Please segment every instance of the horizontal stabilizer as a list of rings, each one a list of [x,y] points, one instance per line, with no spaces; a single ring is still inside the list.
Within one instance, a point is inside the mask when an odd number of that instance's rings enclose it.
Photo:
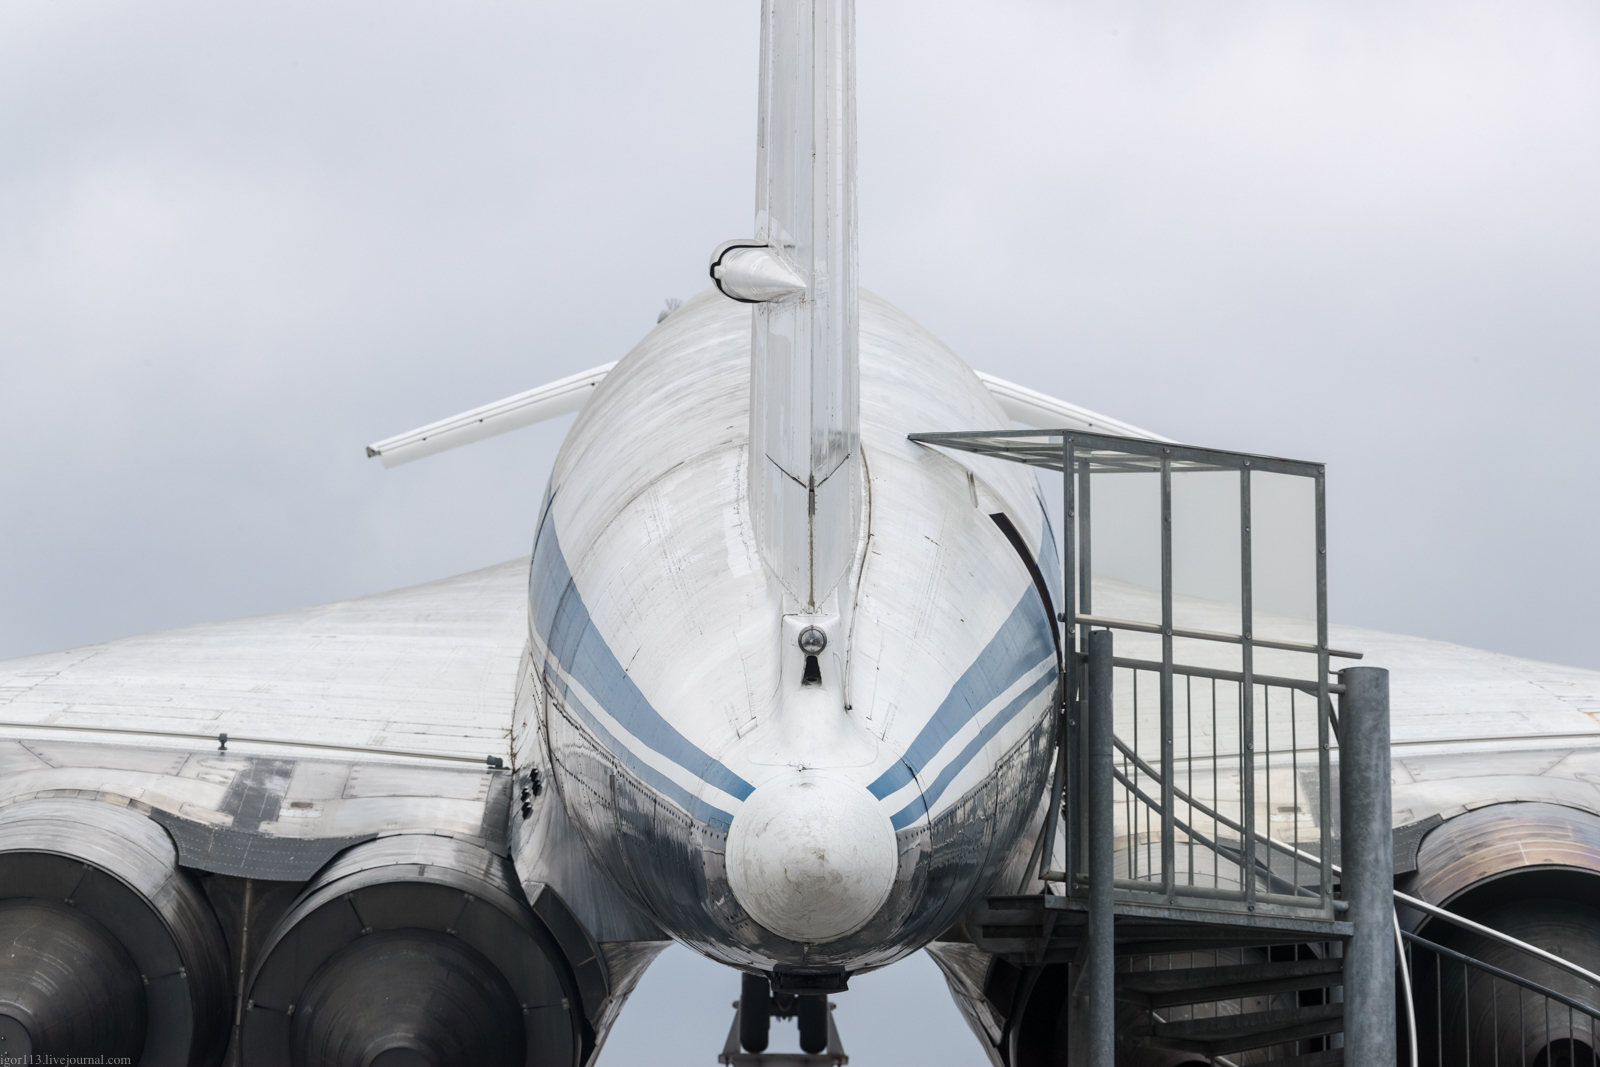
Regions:
[[[978,377],[999,403],[1003,411],[1014,420],[1039,429],[1064,428],[1161,441],[1173,440],[1132,425],[983,372],[977,372]]]
[[[367,446],[368,457],[377,457],[388,468],[579,410],[615,364],[605,364]],[[980,371],[976,374],[1011,419],[1040,428],[1068,428],[1156,440],[1169,440],[1136,426]]]
[[[611,362],[451,417],[368,446],[367,456],[380,458],[385,468],[395,466],[579,410],[606,375],[616,364]]]

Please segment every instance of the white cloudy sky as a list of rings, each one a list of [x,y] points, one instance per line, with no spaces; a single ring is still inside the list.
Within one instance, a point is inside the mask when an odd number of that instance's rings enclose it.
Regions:
[[[0,22],[0,657],[332,599],[438,577],[522,554],[563,422],[391,471],[363,458],[364,443],[619,356],[652,324],[664,298],[698,291],[710,247],[750,229],[753,181],[756,0],[573,4],[346,0],[260,4],[6,0]],[[862,278],[981,367],[1187,441],[1328,461],[1332,607],[1335,620],[1600,668],[1595,455],[1600,443],[1600,8],[1567,0],[956,2],[859,0]],[[857,1062],[976,1062],[925,963],[865,980],[839,1009]],[[734,985],[681,953],[658,965],[606,1054],[611,1064],[709,1061]]]

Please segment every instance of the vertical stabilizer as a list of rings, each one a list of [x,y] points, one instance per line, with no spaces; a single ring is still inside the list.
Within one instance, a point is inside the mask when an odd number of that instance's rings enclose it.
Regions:
[[[753,325],[750,490],[763,555],[791,593],[808,607],[818,606],[844,575],[855,553],[860,514],[854,49],[854,0],[763,0],[755,240],[724,244],[713,258],[712,274],[725,294],[755,304]]]

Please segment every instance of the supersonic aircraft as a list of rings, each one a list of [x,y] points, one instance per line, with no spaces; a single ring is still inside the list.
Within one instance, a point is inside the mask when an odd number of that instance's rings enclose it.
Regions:
[[[0,1054],[123,1055],[142,1065],[278,1064],[380,1067],[590,1064],[647,964],[673,939],[743,972],[745,998],[796,995],[806,1048],[818,1052],[826,998],[856,975],[928,948],[988,1057],[1007,1064],[1027,999],[991,996],[991,958],[960,934],[962,917],[984,893],[1039,891],[1028,873],[1044,820],[1060,665],[1057,543],[1033,475],[1024,468],[909,443],[908,433],[1035,424],[1150,438],[1146,431],[977,372],[857,278],[852,0],[764,0],[754,236],[714,250],[711,287],[667,315],[621,360],[371,446],[388,467],[576,409],[540,510],[532,557],[423,586],[315,608],[104,643],[0,663],[0,1014]],[[1526,831],[1529,800],[1552,834],[1599,826],[1600,800],[1542,751],[1594,733],[1600,675],[1346,629],[1341,639],[1395,670],[1396,739],[1435,769],[1396,784],[1397,822],[1498,804],[1502,835]],[[1533,734],[1533,755],[1473,756],[1529,743],[1503,736]],[[1571,935],[1600,956],[1600,930]],[[1600,831],[1585,861],[1600,873]]]

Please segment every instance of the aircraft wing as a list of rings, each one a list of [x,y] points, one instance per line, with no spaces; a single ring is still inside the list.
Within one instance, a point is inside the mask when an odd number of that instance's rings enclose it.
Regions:
[[[0,662],[0,736],[157,745],[229,734],[229,748],[289,754],[483,765],[490,754],[509,763],[511,718],[519,659],[526,641],[527,558],[439,581],[317,607],[151,634]]]
[[[106,870],[133,887],[107,904],[85,891],[90,915],[109,924],[149,911],[171,919],[171,941],[130,942],[159,962],[177,953],[184,966],[161,980],[182,987],[150,1009],[150,1033],[208,1049],[193,1062],[218,1062],[234,1019],[233,1047],[274,1047],[285,1010],[274,997],[280,958],[290,971],[308,951],[341,967],[343,945],[372,929],[413,941],[416,952],[440,952],[439,937],[456,938],[483,954],[508,953],[528,1046],[572,1062],[586,1061],[645,965],[665,945],[664,936],[593,873],[550,790],[541,801],[537,769],[511,766],[513,716],[541,698],[527,666],[527,557],[441,581],[317,607],[145,635],[0,662],[0,882],[67,888],[41,880],[66,855]],[[512,868],[512,833],[540,834],[539,862]],[[228,1008],[234,984],[255,973],[252,996]],[[162,1007],[194,1001],[196,1023]],[[199,881],[177,876],[178,867],[210,876]],[[61,886],[91,877],[75,872]]]
[[[1363,663],[1390,669],[1394,825],[1416,830],[1406,837],[1414,854],[1417,840],[1435,821],[1496,804],[1536,802],[1600,813],[1594,782],[1600,780],[1600,672],[1536,661],[1419,638],[1344,627],[1330,627],[1333,642],[1365,652]]]
[[[510,761],[512,708],[526,633],[526,558],[419,586],[311,608],[145,635],[0,662],[0,738],[182,748],[229,734],[229,750],[291,757],[483,767],[488,756]],[[1360,650],[1365,664],[1390,667],[1395,757],[1600,742],[1600,672],[1551,664],[1420,638],[1336,625],[1330,630],[1334,645]]]
[[[1483,747],[1548,742],[1600,741],[1600,672],[1537,661],[1427,639],[1333,625],[1329,630],[1335,644],[1364,651],[1363,664],[1390,668],[1393,743],[1397,760],[1409,751],[1467,745]]]
[[[468,839],[504,856],[511,800],[512,724],[526,639],[526,558],[443,580],[317,607],[151,634],[0,662],[0,810],[15,801],[46,797],[87,797],[138,808],[167,828],[185,866],[245,878],[302,881],[351,844],[392,833],[425,831]]]

